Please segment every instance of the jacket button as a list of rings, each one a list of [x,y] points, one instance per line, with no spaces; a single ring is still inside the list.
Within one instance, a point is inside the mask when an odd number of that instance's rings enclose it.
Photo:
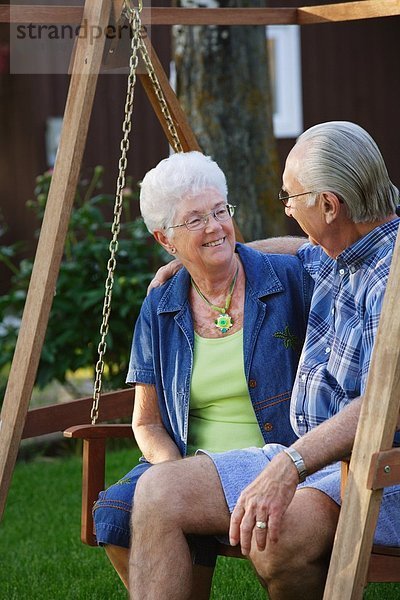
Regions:
[[[269,422],[266,422],[263,427],[266,432],[268,432],[272,431],[273,427],[273,424]]]
[[[249,382],[249,383],[250,388],[254,388],[258,385],[257,384],[256,380],[252,379]]]

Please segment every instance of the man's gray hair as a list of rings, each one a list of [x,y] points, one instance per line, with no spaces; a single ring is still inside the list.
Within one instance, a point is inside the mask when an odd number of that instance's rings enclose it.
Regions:
[[[152,234],[155,229],[167,228],[172,225],[176,211],[181,201],[185,198],[197,195],[207,189],[212,188],[217,190],[226,201],[227,199],[227,185],[225,175],[215,161],[198,151],[174,154],[163,160],[146,174],[141,184],[140,201],[141,214],[148,229]]]
[[[298,138],[296,146],[306,144],[306,149],[300,161],[301,171],[298,176],[298,180],[305,188],[318,192],[330,191],[337,194],[347,206],[349,218],[354,222],[372,222],[394,214],[399,200],[399,191],[390,180],[384,160],[376,143],[364,129],[352,122],[340,121],[331,121],[314,126],[307,130]]]

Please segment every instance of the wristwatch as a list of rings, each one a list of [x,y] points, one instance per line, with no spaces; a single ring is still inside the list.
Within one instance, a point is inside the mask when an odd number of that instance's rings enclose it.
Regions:
[[[282,450],[290,457],[294,464],[297,470],[299,478],[299,483],[304,482],[308,474],[302,457],[298,451],[291,447]]]

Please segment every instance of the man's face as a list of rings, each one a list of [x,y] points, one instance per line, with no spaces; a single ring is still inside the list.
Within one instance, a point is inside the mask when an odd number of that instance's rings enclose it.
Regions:
[[[302,229],[308,236],[311,242],[315,244],[321,244],[326,227],[326,223],[320,208],[320,198],[318,195],[313,207],[306,204],[316,195],[308,193],[297,197],[288,199],[288,206],[284,208],[286,215],[294,218]],[[309,192],[309,189],[305,189],[303,185],[298,181],[298,177],[301,173],[302,157],[306,149],[302,147],[295,146],[289,154],[287,158],[283,175],[283,189],[287,192],[289,196]]]

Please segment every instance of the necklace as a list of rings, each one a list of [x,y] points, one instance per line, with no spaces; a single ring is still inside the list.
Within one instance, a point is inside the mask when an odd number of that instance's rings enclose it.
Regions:
[[[234,323],[231,317],[228,313],[234,289],[238,274],[239,268],[238,266],[230,286],[228,294],[226,298],[224,307],[219,307],[213,304],[205,297],[191,277],[191,283],[193,287],[198,294],[207,305],[211,308],[221,314],[218,317],[214,322],[215,326],[222,332],[220,333],[225,333],[232,327]]]

